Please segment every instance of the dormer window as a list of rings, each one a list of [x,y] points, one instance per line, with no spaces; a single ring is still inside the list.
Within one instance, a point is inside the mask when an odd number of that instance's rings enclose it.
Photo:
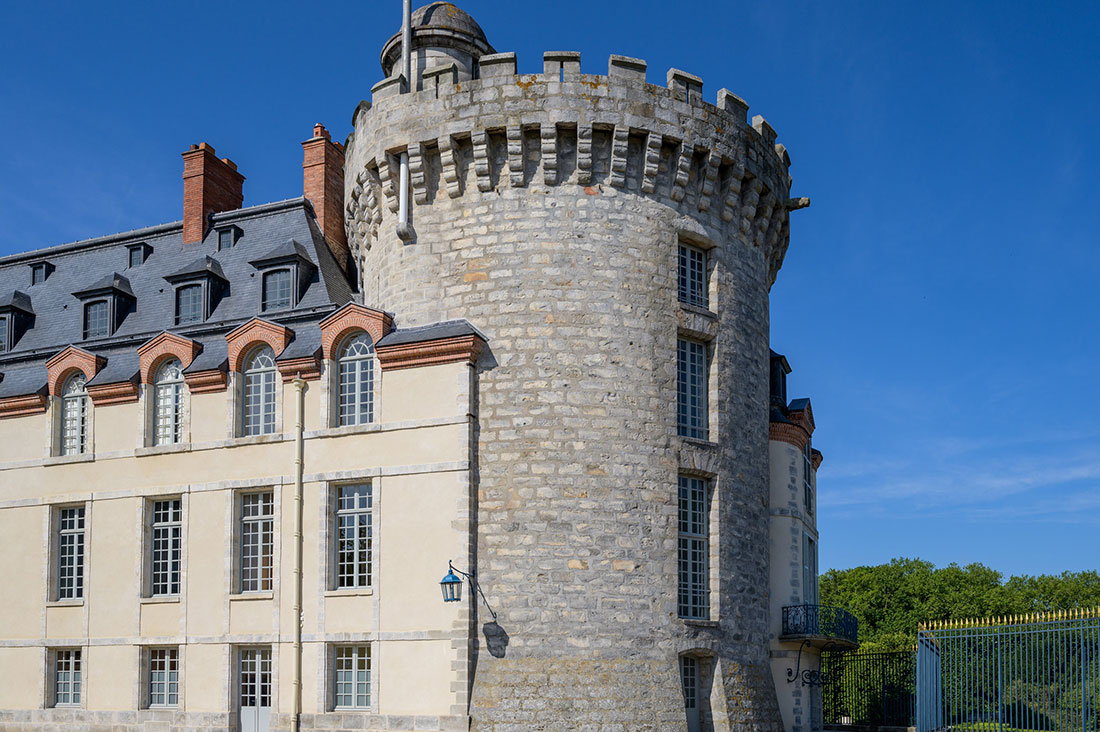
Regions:
[[[305,248],[297,241],[292,239],[277,247],[261,258],[250,262],[254,267],[262,272],[260,308],[264,312],[293,308],[298,304],[316,270]]]
[[[292,306],[291,288],[291,269],[281,269],[264,273],[262,284],[262,300],[261,307],[262,311],[268,311],[288,308]]]
[[[105,300],[85,304],[84,313],[83,338],[86,340],[110,335],[109,303]]]
[[[260,309],[265,313],[275,310],[291,308],[296,306],[309,285],[310,279],[318,269],[310,260],[306,248],[292,238],[261,257],[248,263],[263,273],[260,291]]]
[[[113,335],[119,326],[135,305],[135,297],[128,280],[117,273],[112,273],[89,288],[73,294],[83,302],[82,314],[83,336],[85,340]]]
[[[180,325],[203,322],[214,312],[228,284],[227,280],[219,263],[209,256],[203,255],[180,270],[163,278],[175,286],[174,302],[175,308],[175,324]]]
[[[217,230],[218,234],[218,250],[226,250],[233,247],[242,234],[242,230],[236,226],[226,226]]]
[[[151,251],[151,247],[143,242],[128,246],[128,267],[133,268],[139,266],[144,263]]]
[[[204,321],[203,292],[203,284],[196,283],[179,286],[176,290],[175,305],[175,324],[180,325],[200,322]]]
[[[11,351],[22,336],[32,326],[34,319],[34,312],[31,306],[31,300],[24,292],[14,291],[9,294],[0,296],[0,353]]]
[[[48,262],[40,262],[31,264],[31,286],[45,282],[54,269],[53,265]]]

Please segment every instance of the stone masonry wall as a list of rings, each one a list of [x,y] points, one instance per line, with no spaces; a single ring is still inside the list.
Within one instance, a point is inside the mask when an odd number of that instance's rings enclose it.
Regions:
[[[481,79],[457,84],[451,72],[431,74],[424,91],[398,96],[392,79],[376,86],[374,105],[360,104],[347,149],[346,186],[349,240],[362,257],[364,304],[392,311],[399,327],[466,317],[491,339],[480,363],[476,555],[469,559],[499,620],[491,626],[482,606],[472,649],[469,710],[475,730],[686,730],[677,658],[687,652],[711,658],[715,666],[710,713],[717,730],[782,730],[768,659],[768,292],[786,250],[790,160],[762,117],[747,125],[745,103],[723,89],[717,106],[702,103],[698,78],[670,71],[668,89],[644,83],[644,62],[613,57],[609,76],[581,75],[576,54],[547,54],[545,74],[517,75],[510,53],[481,59]],[[677,617],[677,475],[684,470],[712,478],[711,622],[686,622]],[[678,334],[710,342],[710,441],[681,440],[676,434],[676,347]],[[710,250],[710,312],[677,303],[677,252],[680,239]],[[405,243],[395,235],[397,155],[410,153],[415,238]]]

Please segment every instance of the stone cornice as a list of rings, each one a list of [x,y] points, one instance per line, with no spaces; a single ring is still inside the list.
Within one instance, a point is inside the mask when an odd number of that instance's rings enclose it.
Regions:
[[[47,398],[45,393],[36,393],[36,394],[16,396],[0,399],[0,418],[14,417],[41,413],[47,410]]]
[[[132,379],[127,381],[107,384],[91,385],[87,387],[88,395],[96,407],[107,405],[135,402],[139,399],[138,383]]]
[[[376,351],[380,366],[383,371],[465,361],[471,364],[475,364],[484,346],[482,339],[474,335],[467,335],[424,342],[417,342],[377,347]]]
[[[226,390],[227,386],[227,372],[221,369],[213,369],[183,375],[185,382],[191,394],[212,393]]]

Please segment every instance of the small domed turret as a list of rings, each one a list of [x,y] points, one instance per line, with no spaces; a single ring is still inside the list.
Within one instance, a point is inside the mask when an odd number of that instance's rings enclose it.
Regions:
[[[412,75],[414,89],[421,89],[420,77],[425,69],[453,62],[457,66],[458,80],[477,78],[477,61],[483,55],[496,53],[478,23],[467,13],[449,2],[432,2],[412,12],[411,25],[413,40]],[[384,46],[381,55],[381,63],[383,71],[387,77],[399,72],[402,49],[401,33],[397,32]]]

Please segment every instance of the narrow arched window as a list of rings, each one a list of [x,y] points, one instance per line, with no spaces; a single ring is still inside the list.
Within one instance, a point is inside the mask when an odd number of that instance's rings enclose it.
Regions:
[[[372,423],[373,419],[374,369],[374,349],[372,340],[366,332],[360,332],[347,340],[340,352],[338,364],[339,382],[339,422],[340,426]]]
[[[154,378],[154,407],[155,445],[161,445],[180,443],[182,436],[182,416],[183,378],[180,360],[172,358],[164,362],[158,369]]]
[[[77,372],[66,381],[62,391],[61,448],[61,455],[76,455],[86,453],[88,430],[88,397],[86,389],[86,379],[83,373]]]
[[[276,383],[276,368],[274,354],[270,347],[262,346],[253,351],[247,359],[244,372],[243,397],[243,435],[248,436],[270,434],[275,432]]]

